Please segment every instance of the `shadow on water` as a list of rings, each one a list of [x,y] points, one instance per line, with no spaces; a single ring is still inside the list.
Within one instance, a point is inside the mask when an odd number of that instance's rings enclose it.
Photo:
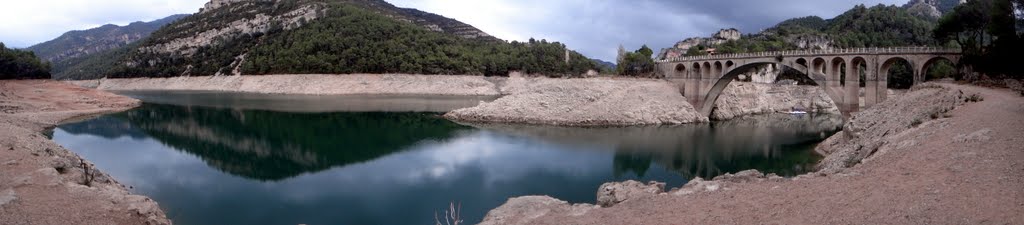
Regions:
[[[239,110],[204,107],[187,107],[168,105],[146,104],[136,109],[86,122],[66,125],[61,128],[72,134],[90,134],[110,138],[129,136],[134,138],[151,137],[178,150],[200,157],[210,166],[231,174],[259,180],[280,180],[306,173],[324,170],[332,167],[362,162],[390,154],[425,140],[443,140],[452,137],[456,131],[470,128],[449,122],[431,113],[394,113],[372,112],[348,113],[292,113],[256,110]]]

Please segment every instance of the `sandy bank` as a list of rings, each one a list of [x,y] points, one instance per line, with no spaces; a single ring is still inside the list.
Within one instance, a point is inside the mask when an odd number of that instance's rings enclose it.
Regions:
[[[444,116],[454,121],[475,122],[490,122],[577,126],[636,125],[665,124],[678,124],[707,121],[707,118],[698,114],[673,85],[665,81],[652,79],[615,78],[561,79],[513,77],[507,79],[501,87],[501,92],[508,95],[491,102],[483,103],[475,107],[460,109],[450,112]]]
[[[344,95],[353,94],[383,94],[406,95],[499,95],[496,85],[485,77],[479,76],[431,75],[374,74],[352,74],[348,75],[272,75],[250,76],[208,76],[161,78],[102,79],[100,80],[68,81],[77,85],[111,91],[166,90],[215,91],[240,92],[274,94]]]
[[[169,224],[170,222],[154,201],[144,196],[133,195],[122,185],[74,153],[58,145],[43,135],[42,131],[66,120],[129,109],[140,104],[137,100],[99,91],[82,88],[56,81],[31,80],[27,81],[0,81],[0,224]]]
[[[793,178],[783,178],[754,171],[746,171],[707,180],[696,178],[684,186],[665,192],[660,183],[643,184],[636,182],[607,183],[599,188],[596,200],[598,205],[572,204],[545,196],[529,196],[510,199],[506,204],[489,212],[482,224],[670,224],[675,223],[700,224],[927,224],[944,223],[967,224],[1024,224],[1024,172],[1024,137],[1024,98],[1007,90],[947,84],[928,84],[906,94],[898,96],[859,113],[846,124],[846,130],[830,138],[819,150],[830,154],[821,165],[822,171]],[[979,103],[967,101],[985,99]]]

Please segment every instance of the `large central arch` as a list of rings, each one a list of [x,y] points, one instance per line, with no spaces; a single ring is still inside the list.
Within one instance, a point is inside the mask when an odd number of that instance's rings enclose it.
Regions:
[[[776,61],[756,61],[752,62],[748,62],[740,66],[731,69],[715,82],[708,93],[698,105],[693,105],[698,108],[703,116],[710,116],[715,106],[715,103],[729,83],[733,82],[738,76],[749,71],[754,68],[765,65],[778,64],[782,69],[789,68],[800,71],[818,84],[817,86],[823,90],[833,102],[837,104],[841,101],[836,94],[827,90],[826,85],[826,75],[814,71],[808,70],[805,66],[798,64],[781,63]]]

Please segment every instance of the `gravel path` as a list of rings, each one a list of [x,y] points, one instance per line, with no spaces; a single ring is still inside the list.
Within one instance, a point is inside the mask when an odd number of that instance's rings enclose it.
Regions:
[[[642,185],[626,183],[606,186],[602,193],[612,192],[614,197],[601,197],[605,201],[611,199],[619,204],[606,208],[584,204],[572,205],[545,196],[531,196],[512,199],[503,206],[490,212],[483,224],[1024,224],[1024,144],[1024,98],[1008,90],[948,84],[943,84],[910,92],[859,113],[848,125],[847,130],[830,139],[833,143],[821,145],[822,151],[845,156],[835,164],[827,159],[823,166],[827,171],[785,179],[746,170],[737,176],[722,176],[711,182],[696,179],[680,189],[662,193],[647,193]],[[977,92],[984,101],[960,104]],[[950,104],[959,105],[951,111],[943,112]],[[619,188],[629,188],[633,191],[614,192]],[[932,112],[939,112],[933,119]]]
[[[127,189],[112,178],[95,169],[93,165],[43,135],[42,131],[65,120],[129,109],[140,104],[137,100],[100,91],[82,88],[62,82],[43,80],[0,81],[0,224],[169,224],[170,222],[154,201],[144,196],[130,194]]]

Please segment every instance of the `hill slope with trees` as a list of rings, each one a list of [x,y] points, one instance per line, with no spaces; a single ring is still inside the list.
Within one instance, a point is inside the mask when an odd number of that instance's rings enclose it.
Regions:
[[[361,73],[460,74],[506,75],[511,71],[557,76],[564,75],[578,75],[599,67],[595,62],[557,42],[531,40],[527,42],[506,42],[493,37],[469,25],[441,16],[412,9],[397,8],[381,0],[291,0],[287,1],[245,1],[207,9],[171,24],[153,33],[150,37],[119,51],[113,51],[101,58],[93,58],[70,71],[69,78],[82,79],[105,77],[164,77],[194,75],[244,74],[299,74],[322,73],[330,74]]]
[[[0,43],[0,79],[48,79],[51,77],[49,64],[40,60],[33,52],[14,49],[9,49],[2,43]]]

